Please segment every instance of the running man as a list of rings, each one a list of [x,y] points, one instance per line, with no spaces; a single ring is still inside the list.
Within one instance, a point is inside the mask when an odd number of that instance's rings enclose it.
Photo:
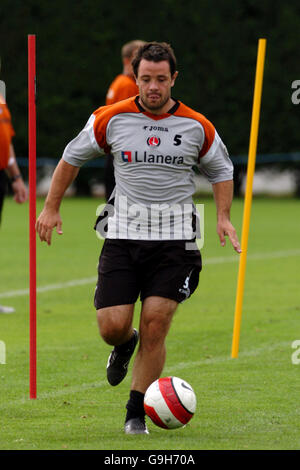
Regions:
[[[109,106],[100,107],[92,114],[83,130],[68,144],[54,173],[50,189],[36,226],[41,241],[46,241],[50,246],[53,227],[61,234],[62,222],[59,211],[64,192],[76,177],[81,166],[87,161],[110,152],[114,157],[116,187],[109,202],[115,208],[107,223],[107,234],[100,257],[98,270],[99,276],[94,300],[100,333],[105,342],[114,347],[107,364],[107,379],[111,385],[116,386],[125,378],[128,368],[128,364],[138,342],[139,346],[133,366],[131,384],[124,429],[127,434],[148,434],[143,405],[144,394],[148,386],[162,374],[166,355],[165,340],[178,305],[194,292],[198,284],[201,267],[201,256],[198,248],[186,249],[188,241],[194,241],[193,231],[182,237],[148,239],[152,221],[157,222],[159,214],[154,212],[162,207],[183,208],[188,212],[193,208],[192,196],[195,189],[193,179],[193,167],[196,163],[212,185],[217,211],[217,230],[222,246],[227,236],[235,251],[241,253],[239,241],[230,219],[233,189],[233,167],[225,146],[214,127],[203,115],[191,109],[170,95],[178,74],[173,50],[168,44],[152,42],[140,48],[132,64],[139,89],[139,95]],[[140,295],[142,305],[138,333],[133,327],[134,305]],[[172,234],[183,233],[180,226],[182,218],[174,216],[172,224]],[[138,228],[135,232],[130,230],[132,216],[138,209],[140,214]],[[189,213],[190,219],[192,224],[193,214]],[[152,217],[149,222],[149,209]],[[154,230],[155,236],[161,233]]]

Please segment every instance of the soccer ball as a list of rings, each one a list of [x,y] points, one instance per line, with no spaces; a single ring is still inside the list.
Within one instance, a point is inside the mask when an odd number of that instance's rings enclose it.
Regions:
[[[185,381],[177,377],[166,377],[158,379],[151,384],[146,391],[144,398],[144,408],[146,413],[155,424],[160,427],[166,429],[172,429],[181,427],[187,424],[193,416],[196,408],[196,396],[191,386]]]

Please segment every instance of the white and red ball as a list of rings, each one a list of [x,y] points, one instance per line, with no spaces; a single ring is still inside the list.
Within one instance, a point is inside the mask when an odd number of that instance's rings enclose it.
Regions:
[[[181,427],[188,423],[195,413],[196,407],[196,397],[191,385],[179,377],[169,377],[159,378],[149,386],[145,394],[144,401],[144,408],[146,413],[157,426],[167,429],[172,429]]]

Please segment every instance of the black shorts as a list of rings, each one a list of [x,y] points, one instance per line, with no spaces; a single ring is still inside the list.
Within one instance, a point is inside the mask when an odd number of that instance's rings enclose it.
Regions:
[[[171,299],[181,303],[195,291],[199,281],[199,274],[202,268],[201,255],[197,247],[193,250],[186,250],[186,244],[185,240],[159,241],[142,241],[105,239],[99,260],[98,271],[98,281],[95,293],[94,302],[96,309],[117,305],[134,304],[140,295],[141,302],[148,296],[159,296]]]

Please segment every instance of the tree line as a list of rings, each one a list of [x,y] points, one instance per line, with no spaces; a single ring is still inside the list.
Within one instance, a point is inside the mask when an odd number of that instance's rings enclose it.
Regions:
[[[27,34],[37,34],[37,152],[39,157],[60,158],[64,147],[84,125],[91,113],[105,102],[105,96],[111,80],[122,70],[120,53],[121,45],[132,39],[166,41],[172,45],[177,57],[179,74],[174,90],[174,96],[203,114],[215,124],[231,155],[247,154],[248,149],[258,38],[267,38],[267,46],[258,149],[258,153],[286,153],[299,151],[300,106],[292,102],[292,83],[300,78],[299,61],[300,27],[300,5],[298,1],[252,0],[154,0],[144,9],[139,2],[132,0],[122,1],[86,0],[82,2],[35,0],[0,0],[0,51],[2,66],[0,78],[6,82],[8,103],[16,132],[15,143],[17,155],[26,156],[28,151],[27,104]]]

